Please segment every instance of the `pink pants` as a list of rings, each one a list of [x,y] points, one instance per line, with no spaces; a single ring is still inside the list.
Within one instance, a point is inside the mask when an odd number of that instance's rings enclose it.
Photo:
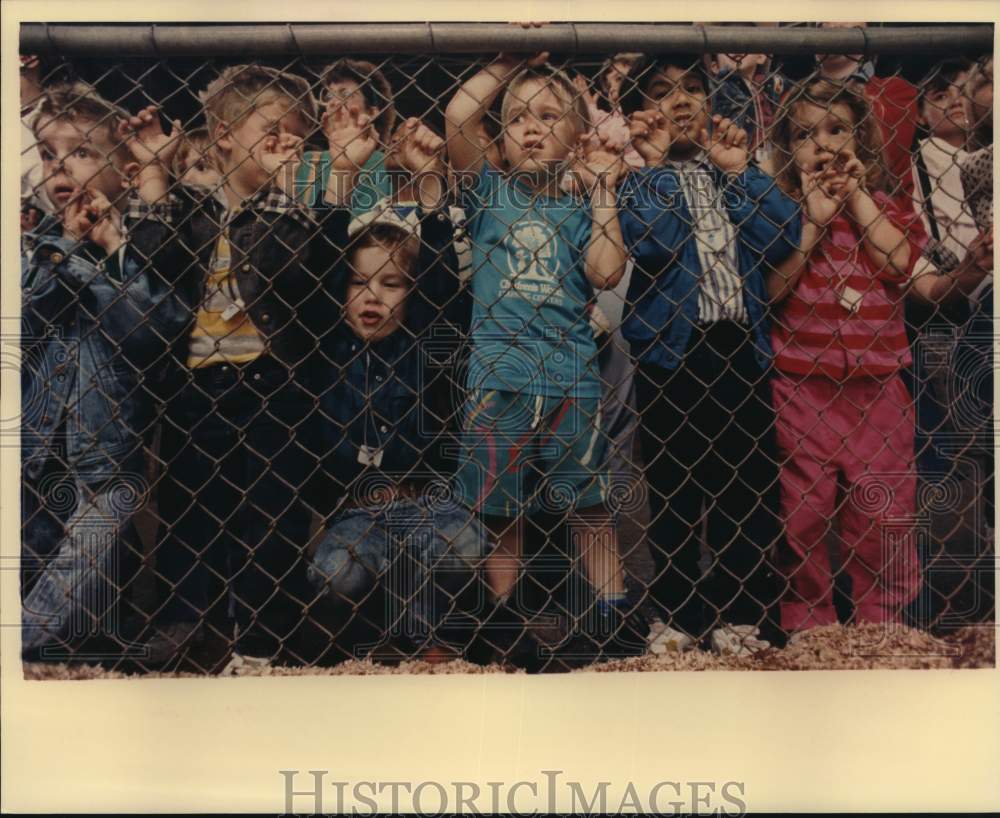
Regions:
[[[898,621],[902,607],[917,595],[920,585],[920,570],[913,529],[915,509],[914,418],[911,398],[899,375],[884,381],[871,378],[852,379],[842,384],[823,377],[794,378],[778,374],[772,382],[777,422],[777,441],[782,463],[780,475],[782,515],[786,524],[786,544],[778,560],[789,586],[781,603],[781,626],[789,633],[838,621],[833,602],[833,579],[827,541],[831,538],[831,520],[838,519],[843,549],[841,567],[851,578],[856,622],[881,622]],[[838,477],[845,489],[838,509]]]

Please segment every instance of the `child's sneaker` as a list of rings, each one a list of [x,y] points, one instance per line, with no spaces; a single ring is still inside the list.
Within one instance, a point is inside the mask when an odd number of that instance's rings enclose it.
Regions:
[[[228,663],[219,674],[221,676],[257,676],[262,675],[263,671],[271,667],[271,659],[268,657],[261,657],[245,656],[234,652]]]
[[[189,649],[200,647],[204,642],[204,631],[198,622],[179,621],[158,627],[153,636],[143,644],[146,656],[139,658],[140,662],[149,667],[160,667],[179,657],[181,653]]]
[[[506,604],[498,603],[483,622],[467,653],[471,661],[484,665],[493,662],[522,669],[529,673],[540,673],[550,661],[550,657],[543,656],[543,647],[527,627],[527,617]]]
[[[577,650],[590,651],[593,661],[604,661],[641,656],[647,653],[649,624],[644,615],[637,610],[629,611],[625,606],[610,606],[604,616],[587,618],[585,624],[591,625],[582,629],[582,638],[577,640]]]
[[[650,624],[649,634],[647,638],[649,652],[659,656],[669,652],[683,652],[695,647],[695,639],[686,633],[667,625],[659,619],[654,619]]]
[[[724,656],[748,657],[771,647],[770,642],[759,638],[760,628],[753,625],[733,625],[726,623],[721,627],[714,629],[711,634],[711,646],[714,653]]]

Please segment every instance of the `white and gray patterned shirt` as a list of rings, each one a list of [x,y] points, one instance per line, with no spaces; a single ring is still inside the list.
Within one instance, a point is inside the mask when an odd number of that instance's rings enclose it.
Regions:
[[[966,156],[961,166],[960,177],[967,204],[971,210],[978,229],[984,231],[991,229],[993,221],[993,146],[990,145]]]
[[[739,273],[736,231],[729,219],[721,194],[714,182],[713,173],[703,152],[692,160],[667,163],[677,174],[692,220],[691,226],[702,271],[699,298],[699,322],[712,323],[725,320],[747,323],[748,319],[742,290],[743,282]]]

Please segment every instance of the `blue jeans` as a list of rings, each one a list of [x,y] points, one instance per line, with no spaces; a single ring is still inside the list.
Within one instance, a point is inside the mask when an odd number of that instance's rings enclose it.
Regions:
[[[146,497],[145,482],[139,473],[123,471],[119,476],[100,485],[88,485],[79,474],[64,470],[54,463],[46,468],[38,480],[24,483],[22,494],[22,652],[59,649],[60,655],[85,638],[116,630],[118,599],[125,582],[120,567],[125,555],[124,542],[132,532],[131,519]]]
[[[350,509],[338,516],[325,532],[308,570],[309,582],[323,595],[334,601],[354,606],[364,602],[381,590],[384,595],[384,617],[381,628],[391,637],[401,637],[419,645],[431,638],[445,643],[449,625],[461,629],[461,613],[472,613],[466,600],[473,597],[482,602],[477,567],[487,552],[487,535],[475,516],[458,504],[422,496],[416,500],[402,499],[381,506]]]

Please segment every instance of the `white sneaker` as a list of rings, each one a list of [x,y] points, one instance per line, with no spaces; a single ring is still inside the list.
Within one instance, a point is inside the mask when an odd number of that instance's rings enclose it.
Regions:
[[[769,642],[759,638],[760,629],[753,625],[732,625],[727,623],[711,632],[711,645],[714,652],[720,655],[742,657],[751,656],[758,652],[772,647]]]
[[[234,652],[229,661],[220,673],[219,676],[254,676],[261,675],[261,672],[267,668],[271,667],[271,660],[267,657],[261,657],[245,656]]]
[[[650,632],[647,639],[649,652],[658,655],[663,655],[669,651],[680,653],[693,647],[695,643],[694,638],[679,630],[672,628],[657,618],[650,623]]]

